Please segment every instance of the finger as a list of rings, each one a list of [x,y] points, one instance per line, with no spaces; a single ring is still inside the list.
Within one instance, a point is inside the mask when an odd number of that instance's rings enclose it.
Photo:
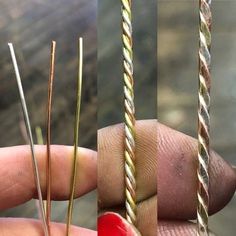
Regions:
[[[106,236],[110,235],[117,236],[140,236],[141,234],[130,224],[122,217],[118,214],[113,213],[111,212],[107,212],[99,217],[98,220],[98,235],[101,236]]]
[[[159,139],[158,148],[158,195],[158,212],[159,218],[172,219],[190,219],[196,216],[197,197],[196,193],[197,189],[197,176],[196,172],[197,166],[197,141],[190,137],[160,124],[158,126],[158,141]],[[210,204],[209,213],[212,214],[216,212],[225,206],[234,194],[236,186],[236,176],[233,170],[219,155],[212,151],[211,152],[210,165],[209,169],[210,183],[209,191],[210,197]]]
[[[150,236],[155,235],[156,235],[157,223],[157,197],[156,195],[144,201],[139,203],[137,206],[137,227],[141,234],[142,235]],[[102,212],[106,212],[106,211],[119,213],[121,216],[125,217],[125,209],[121,209],[110,208],[106,209]],[[148,224],[148,228],[147,226]]]
[[[196,229],[197,229],[196,225],[193,223],[185,221],[159,221],[158,224],[158,234],[156,235],[163,236],[169,235],[182,236],[193,236],[197,235]],[[209,236],[213,236],[214,234],[211,232],[209,232]]]
[[[0,164],[0,171],[1,175],[0,182],[0,210],[12,207],[25,202],[37,196],[32,165],[30,150],[28,146],[15,146],[17,147],[0,148],[0,155],[1,159]],[[51,188],[52,194],[52,199],[57,200],[63,200],[68,199],[70,188],[70,183],[73,153],[73,147],[65,146],[56,146],[52,145],[51,148],[52,174],[52,184]],[[90,191],[96,187],[97,175],[96,171],[97,169],[96,162],[97,164],[96,152],[88,149],[79,148],[78,157],[78,173],[76,183],[76,197],[84,194]],[[40,173],[40,179],[43,195],[46,196],[46,175],[45,171],[46,167],[46,150],[45,146],[34,146]]]
[[[13,236],[11,235],[23,236],[27,235],[34,236],[40,236],[44,235],[43,231],[42,224],[41,222],[37,220],[27,219],[23,219],[5,218],[7,219],[2,218],[1,220],[0,218],[0,236]],[[75,236],[79,235],[88,236],[94,236],[98,234],[94,231],[86,229],[73,226],[71,226],[70,236]],[[64,236],[66,233],[66,227],[64,224],[56,223],[51,223],[51,236]]]
[[[124,128],[123,124],[119,124],[98,130],[98,153],[99,157],[98,166],[98,181],[99,203],[101,207],[106,207],[123,204],[124,200],[124,148]],[[144,121],[137,121],[135,129],[136,129],[136,152],[135,150],[136,160],[137,200],[140,201],[156,194],[157,190],[157,138],[157,120],[146,120]]]

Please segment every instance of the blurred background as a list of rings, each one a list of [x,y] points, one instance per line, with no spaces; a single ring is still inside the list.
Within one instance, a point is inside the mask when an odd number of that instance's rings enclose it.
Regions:
[[[123,122],[124,118],[123,97],[123,83],[122,52],[121,29],[121,6],[120,1],[100,0],[98,6],[98,103],[99,107],[98,114],[98,127],[104,127],[113,124]],[[157,104],[156,100],[157,74],[157,61],[156,57],[157,47],[156,34],[157,36],[156,18],[157,0],[144,1],[138,0],[132,2],[133,21],[134,69],[135,93],[136,119],[147,119],[156,118],[156,110]]]
[[[198,69],[198,1],[192,0],[158,0],[158,119],[165,124],[171,127],[197,138],[197,113]],[[235,156],[236,150],[236,68],[236,28],[235,21],[236,1],[225,0],[223,1],[212,1],[213,26],[212,27],[212,70],[211,113],[211,146],[227,161],[232,164],[236,165],[236,160]],[[210,218],[210,228],[218,235],[230,236],[235,235],[236,229],[235,221],[236,213],[236,197],[234,196],[230,203],[220,212]]]
[[[80,36],[84,38],[84,79],[83,83],[79,146],[96,149],[96,133],[97,129],[96,114],[96,100],[97,48],[96,16],[97,12],[96,0],[13,0],[5,1],[1,0],[0,5],[0,120],[0,147],[25,144],[22,130],[24,126],[15,77],[7,44],[10,40],[14,44],[22,78],[23,85],[33,130],[34,131],[36,126],[40,126],[45,134],[47,87],[49,72],[50,46],[52,39],[57,41],[54,90],[53,99],[52,122],[52,143],[73,145],[73,131],[76,96],[77,60],[77,41]],[[91,192],[75,202],[73,224],[93,229],[96,228],[96,217],[97,209],[96,192]],[[21,206],[0,213],[1,216],[28,217],[37,217],[37,212],[34,200]],[[67,202],[53,202],[52,220],[59,221],[64,221],[67,209]]]

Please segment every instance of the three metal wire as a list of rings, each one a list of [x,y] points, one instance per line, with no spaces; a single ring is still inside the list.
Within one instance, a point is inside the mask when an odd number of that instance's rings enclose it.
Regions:
[[[132,0],[121,0],[122,6],[122,32],[123,54],[123,65],[124,73],[123,71],[124,91],[124,96],[125,118],[125,149],[124,153],[125,159],[125,180],[126,212],[126,218],[131,224],[136,225],[136,214],[137,210],[136,203],[136,185],[135,154],[135,118],[134,95],[134,90],[133,67],[133,50],[132,33],[131,10]]]
[[[38,193],[40,214],[42,218],[44,233],[45,236],[50,236],[51,201],[51,153],[50,149],[51,141],[51,117],[52,95],[54,75],[55,54],[56,42],[52,40],[51,48],[50,71],[48,86],[48,92],[47,115],[47,150],[46,169],[47,185],[47,197],[46,206],[44,206],[40,184],[40,180],[38,166],[37,161],[35,156],[34,145],[32,134],[31,127],[26,104],[23,90],[19,71],[17,63],[13,46],[10,42],[9,47],[14,68],[20,97],[21,104],[28,136],[30,144],[35,181]],[[70,235],[70,227],[72,219],[73,203],[75,195],[76,181],[77,176],[78,156],[78,142],[79,132],[80,110],[81,103],[82,81],[83,54],[83,40],[81,37],[79,40],[79,54],[78,52],[79,66],[77,84],[77,99],[74,130],[74,150],[72,166],[72,173],[70,185],[70,193],[68,209],[67,215],[66,234],[68,236]],[[42,134],[41,129],[38,128],[36,132],[38,139],[42,144]]]
[[[209,195],[209,176],[208,169],[210,156],[209,151],[209,141],[210,137],[209,135],[210,117],[209,113],[210,101],[211,73],[210,75],[211,57],[210,51],[211,45],[211,29],[212,19],[210,5],[211,7],[211,0],[199,0],[199,21],[200,25],[199,30],[200,41],[199,44],[199,73],[198,112],[198,168],[197,172],[198,180],[198,186],[197,197],[198,201],[197,212],[197,235],[202,236],[208,236],[208,217]]]

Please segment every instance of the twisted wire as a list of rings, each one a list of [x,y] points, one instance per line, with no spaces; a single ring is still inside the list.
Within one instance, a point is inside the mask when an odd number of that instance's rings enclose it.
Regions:
[[[123,74],[124,86],[124,96],[125,118],[125,182],[126,186],[125,190],[126,202],[126,217],[129,222],[135,225],[136,223],[136,191],[135,168],[135,120],[134,95],[134,91],[133,68],[133,62],[132,39],[132,34],[131,11],[131,6],[132,0],[121,0],[122,6],[122,31],[123,53],[123,66],[124,70]]]
[[[210,6],[211,4],[211,0],[199,0],[199,24],[200,22],[199,33],[200,38],[199,47],[199,73],[198,112],[198,168],[197,172],[198,180],[198,188],[197,197],[198,201],[197,212],[197,235],[202,236],[208,235],[208,217],[209,195],[208,189],[209,187],[209,176],[208,172],[209,158],[209,132],[210,118],[209,114],[210,100],[210,94],[211,78],[210,71],[211,57],[210,53],[211,41],[211,27],[212,19]]]

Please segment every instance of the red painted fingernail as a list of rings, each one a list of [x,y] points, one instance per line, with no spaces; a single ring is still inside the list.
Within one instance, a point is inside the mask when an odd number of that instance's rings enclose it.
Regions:
[[[105,214],[99,217],[98,220],[98,236],[133,236],[137,235],[130,224],[123,218],[118,214],[114,213],[105,213]]]

